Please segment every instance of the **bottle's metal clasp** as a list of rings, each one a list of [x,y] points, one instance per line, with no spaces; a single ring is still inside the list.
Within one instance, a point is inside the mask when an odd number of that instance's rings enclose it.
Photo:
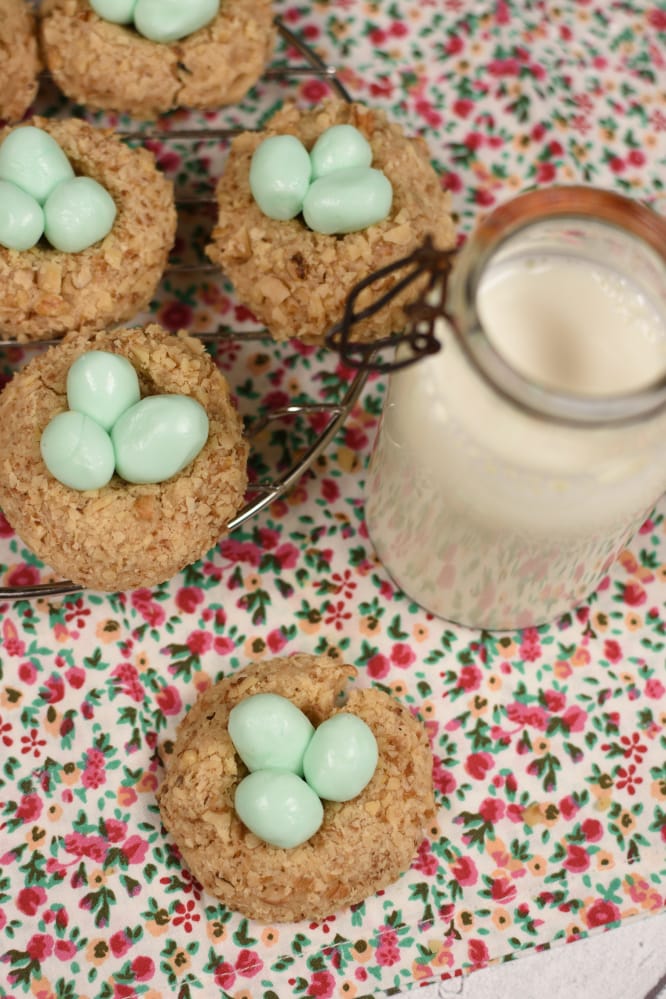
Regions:
[[[325,339],[327,345],[338,352],[347,367],[383,373],[396,371],[440,350],[441,345],[435,334],[435,321],[446,316],[447,285],[455,250],[444,251],[436,249],[429,235],[422,245],[410,254],[373,272],[356,284],[348,296],[342,320],[331,328]],[[353,339],[355,325],[375,314],[405,289],[423,276],[427,278],[417,298],[405,307],[406,325],[401,332],[369,342],[358,342]],[[406,271],[392,287],[371,304],[357,311],[356,303],[360,294],[379,280],[401,271]],[[407,347],[389,361],[381,360],[382,350],[398,346]]]

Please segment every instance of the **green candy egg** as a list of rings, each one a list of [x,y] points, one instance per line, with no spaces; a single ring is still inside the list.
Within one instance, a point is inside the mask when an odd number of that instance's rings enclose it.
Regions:
[[[110,195],[103,186],[91,178],[85,177],[75,177],[59,184],[49,196],[44,206],[46,237],[53,247],[63,252],[78,253],[101,240],[111,231],[116,215],[116,206]]]
[[[34,246],[42,236],[44,229],[44,213],[39,203],[30,195],[11,182],[0,180],[0,245],[12,250],[23,251]]]
[[[175,394],[147,396],[124,412],[115,423],[111,431],[118,475],[131,483],[153,483],[165,481],[183,470],[198,454],[207,441],[209,422],[205,409],[195,400],[189,397]]]
[[[95,12],[101,18],[112,23],[121,24],[132,24],[135,6],[138,0],[90,0],[90,5]]]
[[[60,482],[73,489],[81,491],[103,488],[110,480],[114,472],[114,453],[110,437],[99,424],[83,413],[68,411],[56,415],[48,424],[42,434],[40,442],[41,455],[48,470]]]
[[[74,171],[66,155],[56,141],[45,131],[34,126],[22,126],[11,131],[0,146],[0,179],[11,182],[31,196],[42,205],[57,185],[74,177]]]
[[[262,212],[269,217],[278,220],[288,220],[294,218],[301,212],[311,179],[311,161],[307,151],[299,139],[290,135],[280,135],[267,138],[258,146],[253,155],[249,173],[249,183],[252,194]]]
[[[309,839],[319,828],[323,820],[323,806],[316,794],[300,777],[289,771],[265,769],[252,772],[239,783],[236,789],[234,803],[237,815],[250,831],[263,841],[275,846],[289,849],[297,846]]]
[[[373,152],[369,143],[362,133],[352,125],[343,124],[330,127],[319,136],[310,153],[312,168],[312,175],[314,179],[336,170],[357,167],[370,167],[373,157]]]
[[[348,712],[342,712],[333,716],[318,726],[305,752],[303,763],[305,779],[310,787],[323,799],[340,802],[347,801],[357,796],[369,782],[375,771],[378,759],[378,746],[373,732],[361,718]]]
[[[311,185],[303,202],[303,213],[306,224],[313,230],[325,234],[344,234],[361,230],[386,218],[389,214],[392,202],[392,186],[387,177],[380,170],[364,167],[353,167],[337,170],[318,178]]]
[[[181,39],[193,33],[211,22],[218,15],[220,4],[219,0],[190,0],[186,3],[181,0],[138,0],[134,10],[134,23],[138,32],[154,42],[167,43]]]
[[[272,693],[259,693],[241,701],[229,712],[228,731],[237,752],[250,771],[269,769],[287,770],[302,775],[303,755],[315,729],[305,714],[288,699]]]
[[[129,360],[124,356],[104,351],[93,350],[80,355],[69,368],[66,383],[68,404],[70,409],[86,414],[102,426],[108,432],[123,413],[141,399],[137,373]]]

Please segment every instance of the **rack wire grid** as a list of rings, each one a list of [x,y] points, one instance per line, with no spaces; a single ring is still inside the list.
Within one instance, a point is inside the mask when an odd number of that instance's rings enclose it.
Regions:
[[[332,351],[321,351],[328,366],[328,396],[323,402],[301,397],[245,418],[245,434],[251,443],[250,480],[244,505],[226,527],[229,533],[239,528],[269,505],[284,496],[314,463],[340,430],[361,394],[368,376],[362,369],[352,373],[329,370],[340,360]],[[276,17],[279,46],[274,62],[268,67],[254,92],[260,92],[258,121],[248,123],[247,109],[224,109],[231,122],[220,127],[203,114],[188,114],[188,122],[194,117],[194,127],[178,127],[178,113],[157,125],[120,121],[116,133],[129,144],[142,144],[151,150],[178,149],[184,158],[214,146],[216,153],[242,131],[261,129],[262,122],[287,98],[297,99],[292,90],[308,78],[324,81],[329,89],[348,103],[353,100],[339,77],[339,68],[325,63],[312,48]],[[207,175],[194,191],[180,188],[178,175],[173,179],[180,227],[183,217],[193,213],[208,224],[194,226],[192,241],[179,236],[161,281],[161,290],[173,288],[180,281],[206,280],[215,275],[224,282],[218,268],[205,260],[202,247],[214,222],[216,207],[211,177]],[[190,334],[199,337],[213,353],[258,340],[267,350],[277,349],[267,331],[242,321],[205,330],[191,329]],[[56,597],[83,591],[83,587],[67,580],[49,578],[45,581],[0,585],[0,601]],[[109,125],[109,116],[86,113],[85,109],[71,104],[58,94],[47,73],[43,75],[35,108],[39,113],[59,117],[77,115],[97,124]],[[50,339],[24,343],[0,338],[0,358],[9,373],[25,360],[25,355],[58,342]],[[268,430],[282,423],[288,428],[281,436],[281,458],[270,474],[265,473],[272,459],[261,451],[260,442]],[[289,441],[289,429],[298,421],[316,420],[316,431],[310,426]],[[7,579],[9,566],[5,559],[16,557],[16,551],[0,551],[0,578]],[[134,320],[129,326],[157,320],[153,313]],[[24,548],[21,554],[43,570],[44,566]],[[191,261],[186,252],[194,249],[197,259]],[[13,547],[18,551],[21,539],[13,539]],[[282,352],[291,348],[287,343],[279,348]]]

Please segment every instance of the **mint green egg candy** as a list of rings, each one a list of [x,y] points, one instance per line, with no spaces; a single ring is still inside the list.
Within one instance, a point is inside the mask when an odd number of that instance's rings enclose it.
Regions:
[[[308,840],[319,828],[323,820],[323,806],[318,796],[300,777],[289,771],[265,769],[252,772],[241,781],[236,788],[234,804],[237,815],[250,831],[262,840],[274,846],[289,849],[295,847]]]
[[[69,409],[84,413],[109,431],[124,412],[140,400],[140,388],[137,373],[129,360],[124,356],[105,351],[93,350],[80,355],[69,368],[66,384]]]
[[[288,699],[274,693],[259,693],[240,701],[230,712],[228,722],[229,735],[237,752],[249,770],[278,769],[287,770],[297,774],[303,774],[303,756],[315,729],[304,713]]]
[[[58,481],[75,490],[84,491],[102,488],[110,481],[114,472],[114,456],[112,444],[108,434],[98,423],[82,413],[68,411],[56,415],[48,424],[42,434],[40,442],[41,455],[48,470]]]
[[[44,215],[40,204],[31,196],[11,182],[0,180],[0,245],[13,250],[24,251],[34,246],[42,236],[44,229]]]
[[[312,169],[309,154],[299,139],[291,135],[281,135],[268,137],[258,146],[253,155],[249,173],[249,183],[252,194],[262,212],[270,218],[284,221],[294,218],[301,212],[310,182]]]
[[[186,3],[181,0],[138,0],[134,10],[134,23],[138,32],[150,40],[160,43],[167,43],[184,38],[211,22],[219,14],[220,0],[190,0]]]
[[[316,141],[310,153],[313,180],[336,170],[357,167],[370,167],[373,157],[373,152],[370,144],[362,133],[352,125],[346,124],[332,126],[323,132]]]
[[[209,423],[206,411],[197,401],[187,396],[172,394],[145,397],[122,414],[112,428],[111,434],[115,455],[117,473],[125,480],[134,483],[155,483],[165,481],[183,470],[200,452],[207,440]]]
[[[390,212],[392,201],[392,185],[382,171],[365,167],[354,167],[334,171],[316,179],[310,186],[303,203],[303,215],[308,228],[324,234],[344,234],[361,230],[386,218]]]
[[[116,207],[114,201],[104,187],[92,178],[84,177],[75,177],[59,184],[49,196],[44,206],[45,224],[45,235],[53,247],[61,252],[78,253],[101,240],[111,231],[116,215]]]
[[[323,799],[341,802],[350,800],[358,795],[370,781],[375,771],[378,759],[378,749],[375,737],[369,726],[359,716],[346,712],[342,712],[333,716],[318,726],[306,750],[303,762],[305,779],[311,788]]]
[[[137,0],[90,0],[90,5],[95,12],[101,18],[112,23],[121,24],[132,24],[134,12]]]
[[[74,171],[66,155],[56,141],[45,130],[32,126],[24,126],[13,129],[0,145],[0,179],[11,182],[30,195],[42,205],[58,184],[74,177]]]

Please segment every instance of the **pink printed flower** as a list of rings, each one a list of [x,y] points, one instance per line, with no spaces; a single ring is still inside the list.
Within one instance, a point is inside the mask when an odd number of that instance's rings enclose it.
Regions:
[[[57,958],[62,961],[71,961],[77,952],[76,944],[70,940],[55,940],[54,953]]]
[[[579,809],[579,807],[574,798],[570,794],[560,800],[559,805],[560,812],[565,819],[568,820],[572,819]]]
[[[397,934],[391,926],[383,925],[379,930],[379,942],[375,950],[375,958],[378,964],[382,966],[390,966],[400,961],[400,953]]]
[[[15,814],[19,818],[24,822],[34,822],[41,814],[43,805],[40,797],[36,794],[27,794],[22,796]]]
[[[390,672],[390,663],[387,657],[381,653],[377,653],[368,660],[366,668],[369,676],[375,679],[379,679],[384,677]]]
[[[572,873],[582,873],[588,869],[590,865],[590,858],[585,848],[576,844],[567,844],[567,856],[563,862],[563,867]]]
[[[413,864],[414,869],[418,870],[423,873],[429,876],[435,875],[438,869],[438,862],[431,850],[428,840],[424,839],[418,847],[417,854]]]
[[[132,960],[131,967],[134,979],[141,982],[148,981],[154,976],[155,966],[153,959],[144,955],[139,955]]]
[[[405,643],[400,642],[394,644],[391,650],[390,657],[392,662],[397,666],[401,668],[408,668],[416,660],[416,656],[413,650]]]
[[[614,639],[607,639],[604,643],[604,656],[612,663],[616,663],[620,661],[622,657],[622,650],[619,643]]]
[[[487,752],[472,753],[468,756],[464,767],[466,772],[474,779],[479,780],[483,780],[491,769],[494,767],[494,760],[492,755]]]
[[[287,640],[280,628],[275,628],[267,635],[266,642],[271,651],[275,654],[279,653],[287,643]]]
[[[222,655],[229,655],[235,650],[235,643],[229,638],[225,636],[217,636],[214,640],[214,649],[217,654]]]
[[[32,961],[41,962],[51,955],[53,951],[54,942],[51,936],[41,933],[36,933],[30,939],[25,949]]]
[[[546,690],[543,695],[547,709],[552,713],[556,713],[562,710],[566,703],[566,697],[562,692],[553,690]]]
[[[111,936],[109,940],[109,946],[114,956],[119,957],[123,956],[131,948],[132,944],[131,940],[127,936],[125,931],[118,931]]]
[[[176,592],[175,601],[178,609],[184,613],[194,613],[199,605],[204,601],[204,595],[202,590],[197,587],[182,587]]]
[[[586,712],[576,705],[571,705],[564,713],[561,717],[563,722],[571,732],[579,732],[583,731],[587,723],[588,717]]]
[[[505,805],[503,801],[490,797],[484,799],[479,807],[479,812],[485,823],[493,824],[500,820],[504,815],[505,811]]]
[[[137,863],[142,863],[148,850],[148,843],[138,835],[131,835],[125,842],[122,847],[122,851],[128,862],[132,864]]]
[[[171,685],[167,685],[160,690],[155,696],[156,703],[165,716],[172,716],[179,715],[182,709],[182,699],[177,689]]]
[[[213,641],[213,636],[208,632],[201,630],[196,630],[187,637],[186,643],[189,650],[194,656],[198,656],[206,652],[212,647]]]
[[[598,820],[590,818],[584,821],[581,825],[581,830],[585,838],[589,842],[597,842],[602,839],[603,833],[603,826]]]
[[[546,730],[549,720],[549,715],[544,709],[537,705],[528,705],[518,701],[514,701],[507,705],[506,711],[508,719],[517,724],[528,725],[542,731]]]
[[[232,965],[227,962],[220,962],[215,968],[214,979],[217,986],[224,991],[229,991],[235,982],[236,977],[236,973]]]
[[[220,542],[220,551],[223,557],[233,562],[238,562],[247,563],[255,567],[259,565],[261,558],[261,549],[256,545],[249,542],[241,542],[227,538]]]
[[[433,782],[435,789],[444,795],[449,795],[454,791],[457,785],[457,781],[452,771],[444,766],[439,757],[435,757],[433,763]]]
[[[481,670],[475,665],[466,665],[460,670],[456,686],[457,688],[470,692],[478,689],[481,683],[482,675]]]
[[[646,682],[645,691],[646,696],[652,699],[659,699],[663,696],[666,689],[660,680],[656,678],[651,678]]]
[[[330,972],[324,971],[318,971],[313,973],[305,995],[317,997],[319,999],[329,999],[333,994],[335,986],[335,978]]]
[[[292,543],[284,543],[275,550],[274,555],[280,565],[281,569],[286,569],[293,568],[297,565],[299,553],[298,549]]]
[[[263,968],[263,962],[257,952],[247,949],[241,949],[235,962],[235,968],[238,973],[245,977],[255,977]]]
[[[107,839],[111,842],[118,842],[123,839],[127,831],[127,826],[125,822],[114,818],[106,818],[104,821],[104,829]]]
[[[508,877],[498,877],[491,880],[491,897],[497,903],[505,905],[514,900],[517,893],[517,889],[515,885]]]
[[[450,867],[451,874],[460,885],[465,887],[475,885],[478,879],[478,871],[474,862],[471,857],[465,856],[460,856]]]
[[[620,920],[620,910],[614,903],[603,899],[597,899],[590,907],[583,911],[583,918],[586,924],[590,928],[606,925]]]

